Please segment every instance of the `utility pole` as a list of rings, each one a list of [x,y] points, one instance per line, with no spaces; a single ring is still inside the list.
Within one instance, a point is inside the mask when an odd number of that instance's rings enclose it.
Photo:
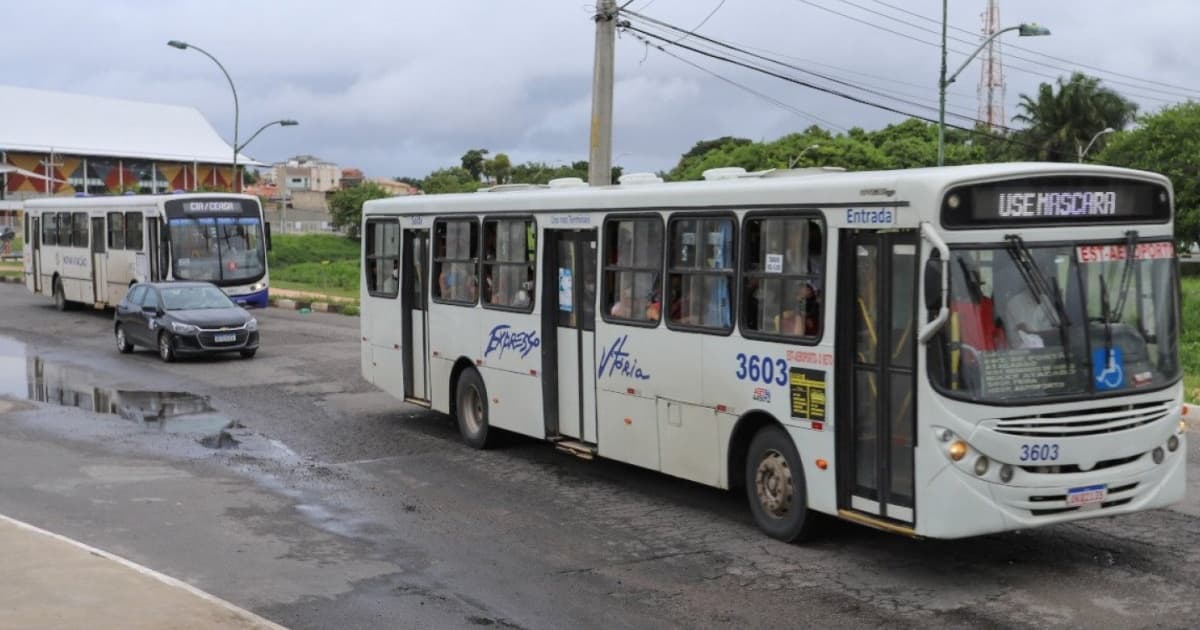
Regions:
[[[593,84],[593,97],[590,142],[588,179],[591,186],[605,186],[611,184],[613,102],[615,32],[617,12],[616,0],[597,0],[596,30]]]

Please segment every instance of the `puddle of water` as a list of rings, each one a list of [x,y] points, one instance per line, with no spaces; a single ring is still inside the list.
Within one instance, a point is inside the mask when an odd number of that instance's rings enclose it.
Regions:
[[[215,411],[207,397],[184,392],[147,391],[97,387],[90,384],[93,379],[90,371],[79,367],[45,360],[39,356],[27,354],[25,344],[0,335],[0,395],[62,406],[75,407],[96,413],[115,415],[140,423],[145,427],[171,433],[201,434],[200,443],[213,448],[228,448],[238,444],[225,430],[236,426],[236,421]]]

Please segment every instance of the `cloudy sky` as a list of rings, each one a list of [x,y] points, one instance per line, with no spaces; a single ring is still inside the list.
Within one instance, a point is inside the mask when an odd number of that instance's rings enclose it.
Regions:
[[[466,148],[481,147],[508,153],[515,162],[587,159],[594,24],[590,0],[265,1],[109,0],[103,3],[41,0],[5,4],[2,50],[6,84],[196,106],[225,138],[232,136],[232,97],[220,71],[201,54],[166,47],[168,39],[181,39],[205,48],[225,64],[240,92],[242,139],[264,122],[288,116],[302,122],[298,127],[269,129],[246,152],[267,163],[303,152],[365,170],[369,176],[422,176],[435,168],[456,164]],[[815,72],[903,99],[907,104],[855,90],[855,94],[936,119],[940,1],[926,0],[633,0],[627,8],[672,25],[704,35]],[[623,34],[617,40],[614,161],[630,170],[668,170],[696,140],[727,135],[769,140],[816,123],[828,128],[880,127],[901,117],[669,47],[698,69]],[[1092,72],[1151,112],[1189,96],[1200,99],[1200,2],[1181,0],[1000,0],[1002,26],[1035,20],[1053,30],[1052,37],[1024,38],[1004,34],[1005,49],[1008,117],[1015,115],[1018,96],[1074,68]],[[951,37],[976,41],[986,0],[950,0]],[[950,88],[949,111],[975,115],[980,71],[976,62]],[[951,40],[950,67],[955,68],[975,46]],[[778,71],[831,86],[810,74],[775,67]],[[682,45],[703,43],[690,37]]]

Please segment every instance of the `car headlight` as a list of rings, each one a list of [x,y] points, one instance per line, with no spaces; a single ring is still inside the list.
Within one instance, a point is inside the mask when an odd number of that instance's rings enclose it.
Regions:
[[[245,325],[247,330],[252,332],[258,330],[258,323],[255,317],[247,321]]]
[[[174,333],[181,334],[194,334],[199,332],[199,328],[197,326],[178,322],[171,322],[171,328]]]

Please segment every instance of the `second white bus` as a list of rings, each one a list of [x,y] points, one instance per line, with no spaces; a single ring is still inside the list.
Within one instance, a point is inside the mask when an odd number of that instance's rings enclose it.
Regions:
[[[25,223],[24,273],[27,287],[35,293],[52,297],[60,310],[79,304],[102,308],[117,305],[134,282],[178,280],[209,281],[221,287],[237,304],[264,307],[268,304],[269,278],[267,262],[269,235],[259,200],[254,196],[211,193],[182,193],[165,195],[57,198],[29,200],[24,203]]]

